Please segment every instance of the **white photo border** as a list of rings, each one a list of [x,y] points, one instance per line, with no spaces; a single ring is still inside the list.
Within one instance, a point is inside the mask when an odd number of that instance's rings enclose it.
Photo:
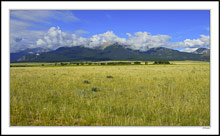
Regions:
[[[208,1],[200,2],[172,2],[168,1],[158,2],[103,2],[48,2],[38,2],[1,2],[2,6],[1,19],[2,20],[1,24],[1,37],[2,41],[1,46],[1,63],[2,61],[1,82],[2,86],[1,91],[1,126],[2,134],[219,134],[219,76],[219,38],[219,11],[218,2],[206,2]],[[9,110],[10,108],[10,99],[9,95],[10,89],[10,76],[9,78],[10,70],[9,47],[9,9],[22,9],[27,10],[31,9],[42,10],[40,9],[53,10],[210,10],[210,26],[211,48],[210,46],[211,52],[210,64],[211,66],[211,77],[210,81],[211,89],[211,96],[210,100],[211,104],[211,114],[210,127],[152,127],[148,126],[132,127],[86,127],[42,127],[18,127],[10,126],[9,122],[10,116]]]

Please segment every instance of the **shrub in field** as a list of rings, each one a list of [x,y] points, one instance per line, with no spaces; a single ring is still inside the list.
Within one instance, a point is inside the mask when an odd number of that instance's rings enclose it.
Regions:
[[[27,67],[27,65],[10,65],[10,67]]]
[[[130,65],[132,63],[130,62],[118,62],[118,65]]]
[[[159,61],[154,61],[153,65],[154,64],[159,64]]]
[[[146,60],[145,65],[148,65],[148,62]]]
[[[115,65],[117,63],[112,62],[108,62],[107,65]]]
[[[61,66],[69,65],[68,64],[68,63],[61,62]]]
[[[100,63],[100,65],[105,65],[107,63]]]
[[[170,62],[168,61],[163,61],[164,64],[170,64]]]
[[[94,87],[93,88],[92,86],[91,91],[96,92],[100,91],[99,90],[98,88]]]
[[[84,80],[85,85],[86,84],[90,84],[91,83],[87,80]]]
[[[126,65],[131,65],[131,62],[125,62]]]
[[[78,63],[74,62],[70,62],[70,64],[73,64],[74,65]]]
[[[135,65],[140,65],[142,63],[140,62],[134,62]]]
[[[44,64],[41,65],[44,66]]]
[[[170,62],[168,61],[154,61],[153,65],[154,64],[170,64]]]
[[[113,78],[113,76],[105,76],[108,78]]]

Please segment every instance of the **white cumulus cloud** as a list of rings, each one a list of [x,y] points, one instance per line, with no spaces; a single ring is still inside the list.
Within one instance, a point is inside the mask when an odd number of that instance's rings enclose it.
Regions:
[[[62,46],[68,46],[72,44],[72,38],[70,34],[66,33],[61,31],[59,27],[55,28],[57,27],[51,27],[48,31],[44,36],[44,37],[37,40],[36,43],[37,46],[40,47],[46,48],[55,49]]]
[[[133,35],[129,33],[125,33],[128,35],[128,38],[121,38],[112,32],[114,31],[108,31],[104,33],[101,34],[97,34],[87,38],[81,36],[75,33],[70,33],[62,31],[59,26],[55,27],[52,27],[46,32],[42,35],[42,32],[38,32],[39,34],[35,32],[38,38],[34,40],[30,41],[24,39],[26,38],[13,37],[11,43],[11,48],[13,48],[13,50],[19,50],[19,49],[39,47],[52,49],[56,49],[60,47],[64,47],[83,46],[89,48],[101,48],[116,43],[116,42],[126,48],[128,48],[136,50],[145,51],[151,48],[161,47],[174,48],[179,48],[179,47],[183,48],[182,51],[189,52],[191,52],[201,47],[209,47],[209,36],[201,35],[200,34],[201,38],[195,39],[187,39],[181,42],[172,43],[170,42],[171,36],[167,35],[151,35],[150,33],[146,32],[137,32]],[[28,33],[26,33],[27,38],[28,37]],[[34,34],[34,32],[31,33]]]
[[[192,48],[196,48],[205,47],[209,48],[210,46],[210,37],[205,35],[200,35],[201,38],[195,39],[187,39],[182,42],[171,43],[169,44],[171,48],[172,47],[179,47]]]
[[[126,43],[130,49],[131,48],[137,50],[145,51],[150,48],[160,47],[161,46],[165,46],[171,38],[170,36],[166,35],[151,35],[150,33],[146,32],[136,32],[133,37],[131,34],[127,33],[127,34],[129,37],[129,38],[126,42]]]
[[[65,32],[62,32],[59,27],[51,27],[48,31],[44,36],[44,37],[37,40],[36,42],[37,46],[47,48],[45,47],[55,49],[62,46],[69,46],[67,47],[76,46],[82,46],[90,48],[94,48],[103,46],[105,43],[109,43],[113,44],[113,43],[117,42],[120,44],[124,44],[126,43],[126,39],[124,38],[120,38],[117,36],[111,31],[107,31],[106,33],[94,35],[88,38],[86,38],[80,37],[75,34],[72,34],[72,35]]]
[[[29,48],[34,48],[38,46],[39,45],[45,45],[43,46],[49,45],[48,47],[56,46],[57,45],[52,45],[53,43],[57,43],[57,40],[61,42],[62,36],[61,36],[59,40],[54,38],[50,38],[57,32],[52,33],[51,31],[50,35],[47,35],[50,37],[44,37],[44,35],[48,31],[44,30],[44,24],[49,25],[53,24],[53,21],[57,20],[61,21],[65,23],[71,23],[76,22],[80,20],[70,11],[62,10],[64,11],[50,10],[10,10],[10,52],[17,52],[24,49]],[[36,30],[32,29],[34,28],[38,28]],[[15,39],[20,39],[22,40],[17,40]],[[38,39],[42,39],[40,40],[38,42]],[[51,41],[49,40],[54,39]],[[50,43],[52,44],[47,44]]]

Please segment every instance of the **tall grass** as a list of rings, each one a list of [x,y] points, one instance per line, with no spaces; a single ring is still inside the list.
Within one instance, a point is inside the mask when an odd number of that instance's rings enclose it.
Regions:
[[[10,125],[13,126],[210,126],[210,74],[209,63],[200,63],[193,65],[157,65],[113,66],[97,66],[57,67],[11,67],[10,74]],[[85,79],[90,83],[84,83]],[[112,76],[112,78],[107,78],[107,76]],[[93,91],[95,87],[97,90]]]

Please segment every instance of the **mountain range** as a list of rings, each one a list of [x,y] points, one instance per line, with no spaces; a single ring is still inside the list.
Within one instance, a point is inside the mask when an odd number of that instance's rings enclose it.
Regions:
[[[210,49],[202,48],[200,48],[193,52],[189,53],[171,49],[163,47],[153,48],[148,49],[150,50],[145,51],[133,50],[129,48],[125,48],[125,47],[116,43],[102,48],[87,48],[82,46],[68,47],[61,47],[55,50],[43,49],[41,48],[29,49],[19,52],[10,54],[10,61],[13,62],[56,62],[79,61],[113,61],[111,60],[130,61],[138,60],[143,61],[149,61],[164,60],[173,61],[190,60],[205,61],[209,61],[210,59]]]
[[[198,54],[209,55],[210,55],[210,49],[202,48],[198,48],[197,50],[192,53]]]
[[[38,47],[39,48],[34,48],[32,49],[28,48],[24,50],[14,53],[10,53],[10,60],[11,62],[15,62],[22,57],[26,55],[31,55],[29,54],[36,55],[38,53],[46,52],[50,51],[50,49],[46,49]]]

